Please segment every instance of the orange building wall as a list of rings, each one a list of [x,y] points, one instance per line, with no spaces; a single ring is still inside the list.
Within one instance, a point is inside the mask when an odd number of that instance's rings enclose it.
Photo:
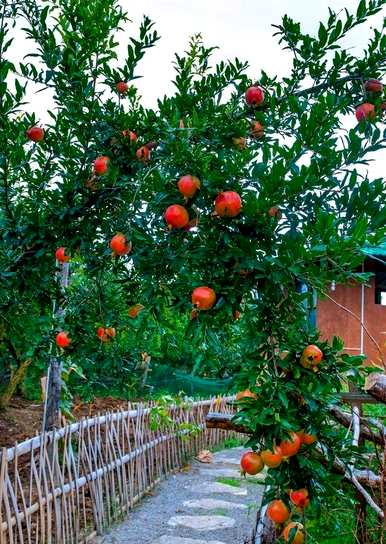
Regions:
[[[337,306],[330,299],[318,300],[317,311],[317,324],[323,338],[330,340],[334,336],[339,336],[344,340],[346,351],[351,354],[360,354],[361,338],[361,326],[360,322],[343,309]],[[386,361],[386,306],[375,304],[374,277],[368,285],[364,287],[364,325],[380,346]],[[337,285],[335,291],[329,290],[328,295],[337,302],[351,311],[360,318],[361,314],[361,285],[349,286]],[[364,330],[363,337],[364,352],[368,361],[377,363],[380,359],[379,351]]]

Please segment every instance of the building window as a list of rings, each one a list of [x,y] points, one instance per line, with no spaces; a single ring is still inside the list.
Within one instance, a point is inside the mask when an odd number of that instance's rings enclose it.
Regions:
[[[377,272],[375,275],[375,304],[386,306],[386,272]]]

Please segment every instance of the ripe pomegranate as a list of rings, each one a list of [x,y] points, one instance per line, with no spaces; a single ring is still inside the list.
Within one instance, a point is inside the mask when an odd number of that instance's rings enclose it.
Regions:
[[[56,335],[56,339],[55,340],[58,347],[64,348],[68,347],[71,342],[71,340],[69,337],[67,332],[63,331],[61,331]]]
[[[264,464],[262,460],[260,455],[255,452],[251,451],[244,454],[241,459],[240,464],[242,472],[251,475],[255,475],[263,470]]]
[[[232,140],[233,145],[239,149],[244,149],[247,147],[246,138],[244,137],[233,137]]]
[[[281,524],[288,520],[290,516],[290,512],[285,503],[281,500],[273,500],[268,506],[267,511],[267,515],[272,521],[276,523]]]
[[[122,136],[130,139],[130,141],[137,141],[138,138],[136,133],[132,131],[128,130],[124,130],[120,132]]]
[[[102,341],[107,341],[107,338],[105,334],[105,329],[102,327],[98,327],[97,331],[97,335],[101,340]]]
[[[105,329],[106,334],[111,338],[114,338],[116,335],[116,331],[114,327],[109,327]]]
[[[308,506],[310,501],[309,496],[308,490],[304,488],[298,490],[290,492],[290,499],[293,504],[298,507],[303,509],[304,508]]]
[[[107,173],[109,165],[110,160],[109,157],[105,156],[100,156],[95,159],[94,164],[94,173],[98,175],[103,175]]]
[[[279,446],[275,446],[275,450],[273,452],[270,450],[265,450],[261,452],[261,460],[262,458],[264,464],[268,466],[270,468],[274,468],[278,467],[283,460],[283,455]]]
[[[283,440],[279,445],[280,449],[282,453],[283,457],[290,457],[297,454],[301,446],[301,439],[299,435],[293,432],[292,434],[291,432],[291,440]]]
[[[285,528],[283,532],[283,537],[285,542],[289,542],[292,544],[304,544],[305,540],[305,536],[304,527],[301,523],[295,522],[290,522]]]
[[[68,262],[70,259],[70,257],[69,256],[65,254],[65,247],[62,247],[62,246],[56,249],[55,256],[56,260],[62,263]]]
[[[132,245],[122,233],[118,233],[111,239],[110,243],[110,247],[112,250],[115,256],[122,256],[127,254],[131,251]]]
[[[280,219],[282,215],[281,212],[280,208],[277,206],[271,206],[273,207],[269,208],[268,213],[269,216],[275,218]]]
[[[239,310],[235,310],[235,313],[234,311],[233,316],[234,320],[236,320],[240,319],[241,315],[241,312]]]
[[[251,123],[250,130],[250,134],[252,138],[261,139],[264,137],[265,131],[264,126],[258,121],[254,121]]]
[[[186,209],[180,205],[176,204],[168,207],[164,214],[164,218],[169,228],[181,228],[186,227],[189,223],[189,215]]]
[[[301,365],[305,368],[316,370],[318,365],[322,362],[323,355],[322,351],[315,345],[308,345],[304,350],[300,359]]]
[[[257,395],[248,389],[245,390],[240,392],[239,391],[236,395],[236,401],[242,400],[247,398],[256,399],[257,399]]]
[[[116,336],[116,333],[115,328],[111,327],[106,328],[100,327],[97,330],[97,335],[100,339],[100,340],[104,342],[108,342],[108,341]]]
[[[116,84],[116,88],[119,94],[123,94],[122,95],[127,93],[129,87],[127,83],[122,81],[121,81]]]
[[[147,162],[149,160],[150,156],[150,149],[146,146],[141,146],[136,152],[136,156],[139,160],[143,162]]]
[[[362,104],[356,108],[355,113],[358,122],[360,122],[364,120],[371,120],[375,118],[375,108],[373,104],[369,103],[364,103]]]
[[[377,93],[382,93],[383,91],[383,83],[376,79],[370,79],[365,82],[364,86],[366,91],[368,92]]]
[[[202,310],[206,310],[211,309],[214,305],[216,301],[216,294],[214,290],[209,287],[205,286],[200,286],[193,290],[191,298],[192,302],[198,309]]]
[[[195,176],[189,175],[185,175],[180,178],[177,184],[178,188],[182,195],[186,197],[186,198],[190,198],[194,196],[196,192],[200,187],[201,184],[199,179]]]
[[[142,304],[138,303],[136,303],[128,309],[128,315],[133,319],[135,319],[140,312],[144,309],[144,306]]]
[[[29,128],[26,132],[26,135],[28,139],[34,142],[39,142],[43,140],[45,135],[45,132],[43,128],[37,126]]]
[[[261,452],[261,457],[265,465],[270,468],[274,468],[278,467],[281,463],[283,459],[283,456],[280,447],[276,446],[273,453],[271,450],[265,450]]]
[[[240,213],[242,205],[241,199],[238,193],[234,191],[224,191],[217,196],[215,200],[215,210],[217,214],[221,217],[236,217]]]
[[[262,88],[258,86],[252,86],[247,89],[247,90],[245,94],[245,98],[246,102],[249,106],[257,106],[261,105],[264,101],[264,92]]]
[[[316,435],[308,434],[303,431],[298,432],[300,433],[296,433],[299,435],[301,440],[303,444],[310,445],[316,442],[317,441],[317,437]]]

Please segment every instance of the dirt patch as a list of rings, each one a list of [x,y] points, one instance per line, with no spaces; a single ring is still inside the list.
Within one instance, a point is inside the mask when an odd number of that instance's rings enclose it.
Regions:
[[[41,432],[42,421],[43,417],[43,403],[38,403],[29,401],[15,396],[6,410],[0,412],[0,448],[14,446],[15,442],[19,443]],[[62,423],[64,424],[87,417],[93,417],[101,413],[105,413],[110,411],[127,410],[128,402],[125,400],[109,397],[105,398],[95,398],[91,403],[84,403],[77,399],[74,402],[72,413],[73,417],[72,421],[62,418]]]
[[[17,442],[21,442],[29,438],[33,437],[36,433],[41,431],[41,424],[43,412],[43,405],[35,403],[18,398],[14,398],[6,410],[0,412],[0,447],[8,447],[12,446]]]

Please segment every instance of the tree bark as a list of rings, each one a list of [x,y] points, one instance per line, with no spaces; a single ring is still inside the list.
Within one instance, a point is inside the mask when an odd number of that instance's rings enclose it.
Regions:
[[[60,404],[61,388],[62,384],[61,379],[61,362],[55,357],[50,358],[50,366],[47,389],[46,396],[44,431],[50,431],[58,426],[60,409]]]
[[[44,413],[43,430],[48,431],[52,430],[58,426],[60,409],[60,403],[62,384],[61,376],[62,366],[58,358],[51,355],[49,365],[49,372]],[[69,284],[69,277],[70,271],[68,262],[61,264],[61,269],[58,275],[59,282],[63,292]],[[54,317],[59,317],[63,315],[64,311],[63,307],[58,307],[54,312]]]
[[[365,388],[368,393],[373,397],[382,403],[386,404],[386,374],[375,373],[368,375],[366,382]]]
[[[5,409],[8,405],[16,390],[19,385],[23,382],[25,374],[28,368],[32,361],[32,359],[26,359],[25,361],[21,362],[19,366],[16,370],[12,375],[10,380],[6,388],[3,392],[0,397],[0,410]]]
[[[207,428],[216,428],[224,430],[234,431],[243,434],[247,434],[252,435],[253,431],[244,426],[240,424],[234,423],[232,420],[234,416],[231,414],[225,414],[214,412],[209,412],[206,417],[206,424]]]
[[[361,421],[360,438],[362,440],[368,440],[380,445],[383,445],[386,439],[386,428],[379,422],[381,427],[377,430],[373,430],[371,423],[367,418],[361,416],[360,421]],[[336,406],[332,406],[329,411],[332,417],[341,424],[347,428],[351,427],[351,423],[352,417],[348,412],[345,412]],[[383,428],[383,433],[381,430],[382,426]]]

